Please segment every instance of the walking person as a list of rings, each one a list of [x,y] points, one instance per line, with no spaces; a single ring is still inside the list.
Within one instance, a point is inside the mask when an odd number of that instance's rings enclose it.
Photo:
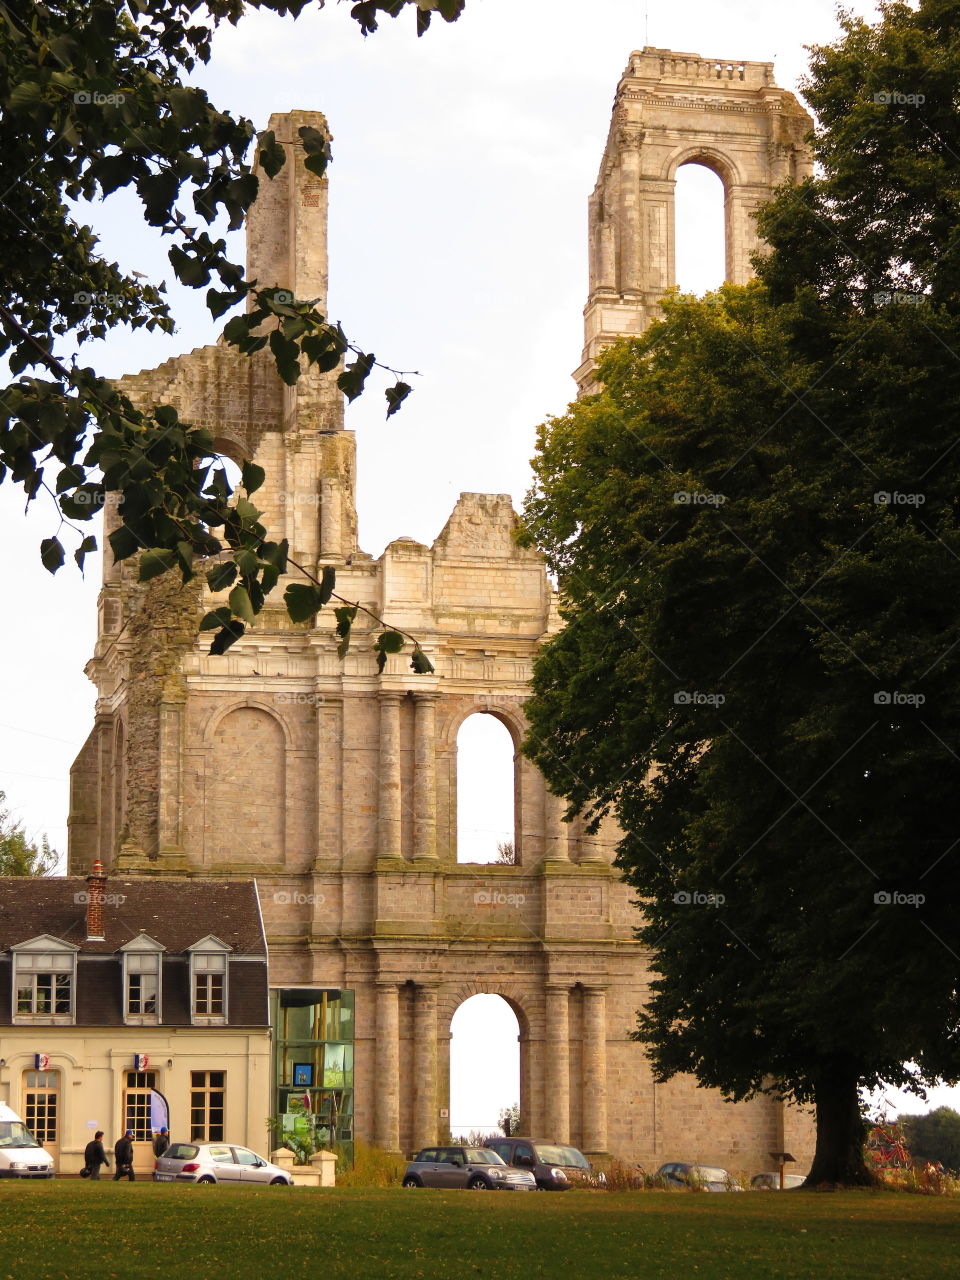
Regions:
[[[119,1180],[126,1175],[131,1182],[136,1180],[133,1167],[133,1130],[127,1129],[123,1137],[118,1139],[114,1147],[115,1161],[115,1170],[113,1181]]]
[[[164,1126],[155,1137],[153,1143],[153,1150],[156,1157],[159,1158],[163,1156],[167,1150],[170,1144],[168,1129]]]
[[[87,1143],[84,1152],[84,1168],[87,1176],[92,1180],[100,1180],[100,1166],[107,1166],[108,1162],[103,1143],[103,1131],[97,1130],[93,1139]]]

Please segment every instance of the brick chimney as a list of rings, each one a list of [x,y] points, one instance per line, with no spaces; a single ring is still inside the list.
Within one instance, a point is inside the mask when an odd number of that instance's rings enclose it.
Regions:
[[[104,941],[103,920],[103,907],[105,895],[106,879],[102,864],[99,859],[94,862],[91,874],[87,877],[86,924],[87,941]]]

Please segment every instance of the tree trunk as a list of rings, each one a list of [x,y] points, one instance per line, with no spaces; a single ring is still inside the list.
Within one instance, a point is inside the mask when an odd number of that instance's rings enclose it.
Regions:
[[[817,1138],[814,1160],[805,1184],[809,1187],[823,1184],[864,1186],[875,1184],[876,1177],[863,1160],[866,1128],[860,1113],[859,1076],[848,1062],[827,1070],[816,1084],[815,1095]]]

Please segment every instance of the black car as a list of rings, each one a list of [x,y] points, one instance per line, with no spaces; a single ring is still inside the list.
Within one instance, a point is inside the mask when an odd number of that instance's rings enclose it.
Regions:
[[[545,1140],[514,1138],[489,1138],[484,1145],[497,1153],[506,1164],[514,1168],[527,1169],[533,1173],[538,1190],[566,1190],[577,1185],[590,1182],[593,1177],[589,1161],[577,1148]]]

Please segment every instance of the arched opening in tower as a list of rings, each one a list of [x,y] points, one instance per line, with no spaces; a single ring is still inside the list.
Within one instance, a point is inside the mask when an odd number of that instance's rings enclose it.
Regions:
[[[461,863],[515,862],[515,746],[506,726],[492,714],[478,713],[470,716],[463,722],[457,736],[457,860]]]
[[[676,282],[681,292],[699,295],[718,288],[726,279],[724,187],[720,177],[705,165],[693,162],[682,165],[676,172],[675,207],[675,262]]]
[[[455,1139],[502,1132],[501,1117],[504,1111],[520,1106],[520,1030],[518,1018],[508,1002],[499,995],[479,994],[464,1001],[455,1012],[451,1022],[450,1065],[450,1130]]]

